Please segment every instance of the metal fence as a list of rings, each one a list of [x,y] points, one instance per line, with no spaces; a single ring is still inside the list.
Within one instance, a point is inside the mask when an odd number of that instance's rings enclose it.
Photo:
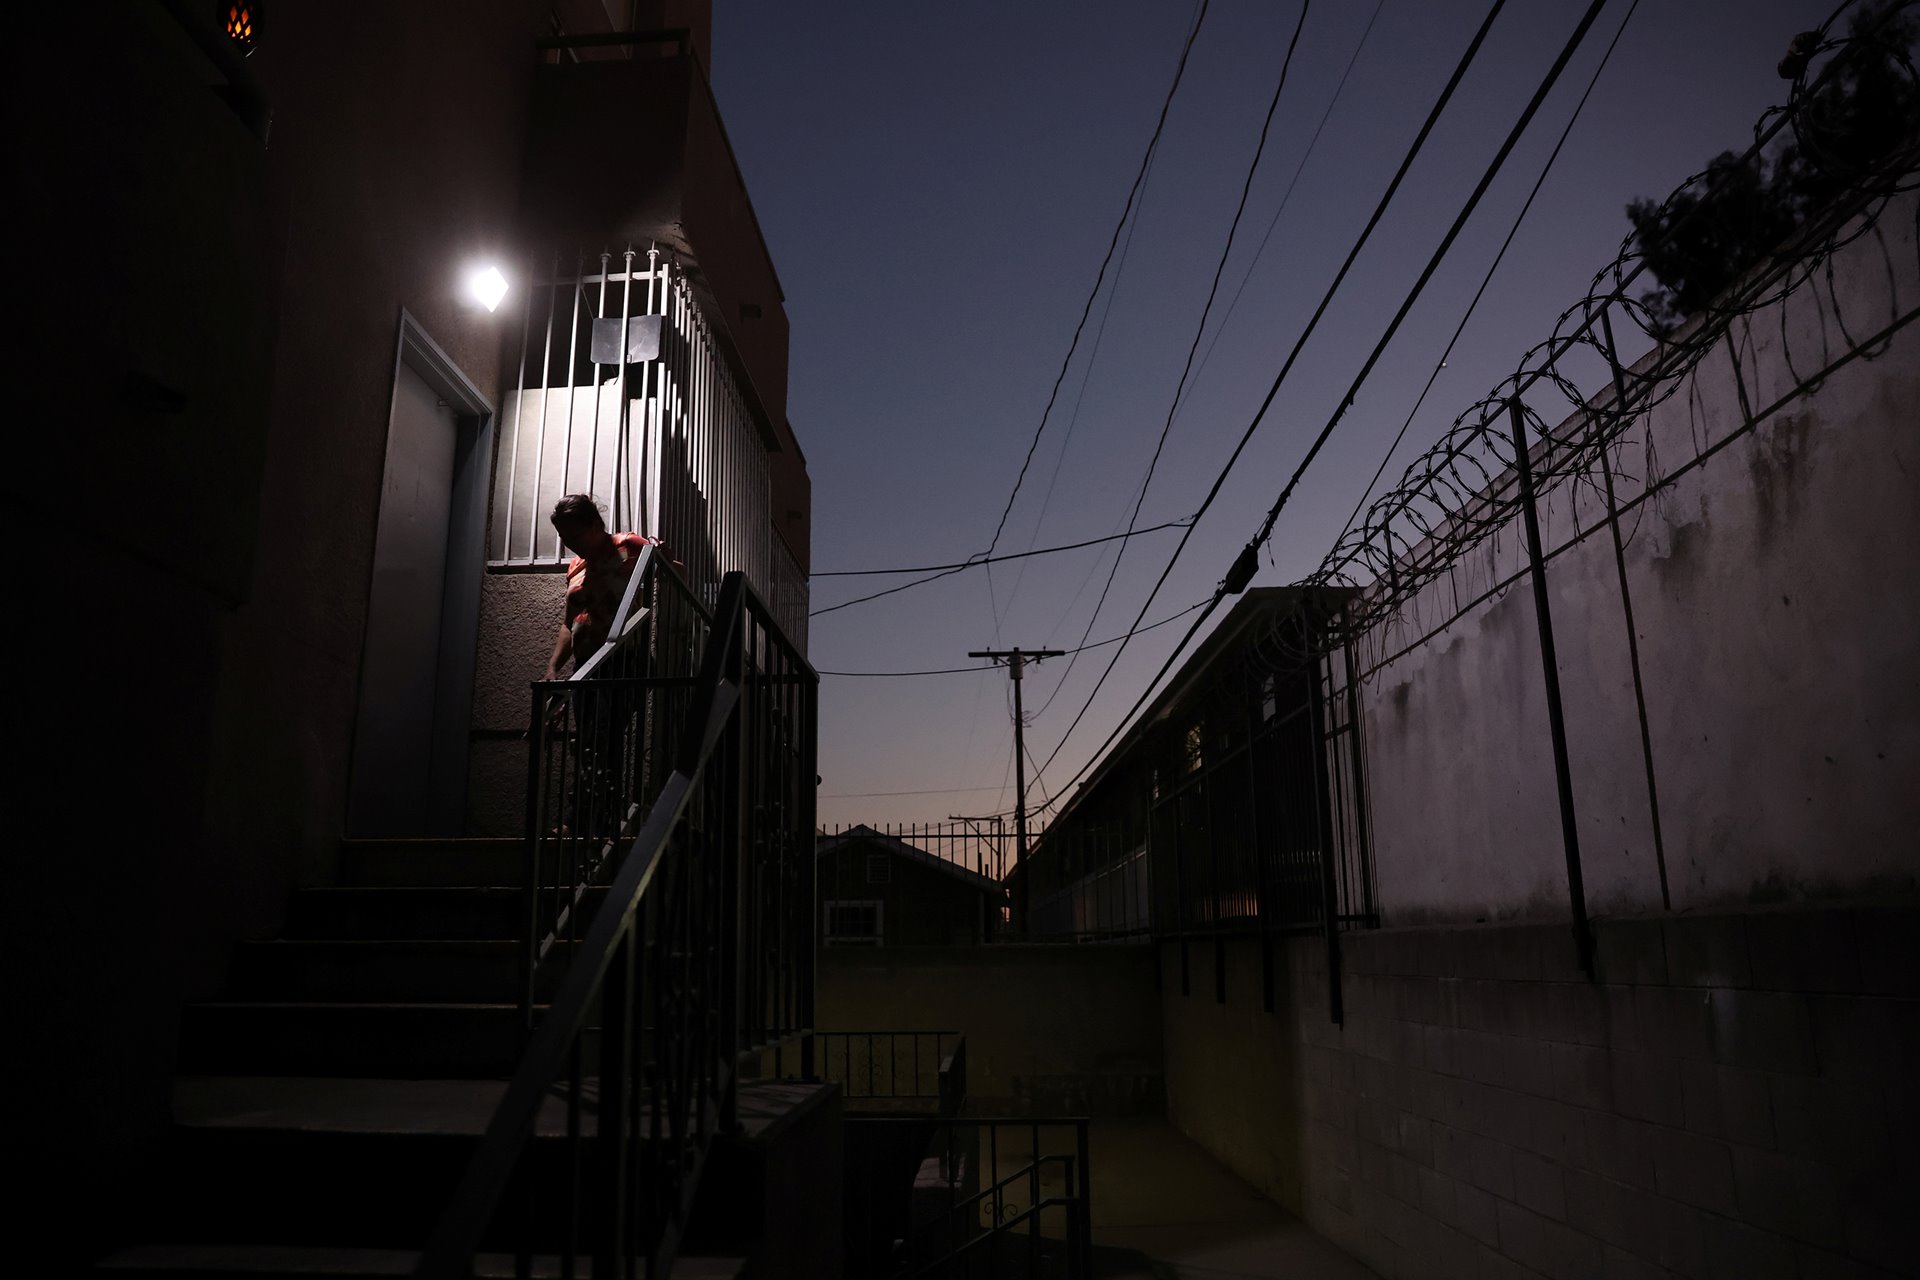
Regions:
[[[803,1041],[811,1045],[812,1065],[818,1079],[841,1086],[843,1101],[853,1109],[923,1111],[954,1115],[965,1096],[965,1042],[960,1032],[913,1030],[812,1030]],[[775,1075],[785,1079],[799,1063],[800,1050],[790,1053],[784,1047],[775,1055]]]
[[[804,651],[806,582],[774,529],[768,448],[772,431],[724,351],[685,273],[666,250],[628,245],[591,252],[553,253],[526,268],[529,287],[519,290],[521,336],[515,388],[503,410],[489,536],[489,563],[496,568],[557,568],[568,558],[547,518],[556,499],[571,492],[592,493],[603,503],[610,527],[659,536],[697,595],[711,606],[725,571],[746,571],[794,643]]]
[[[942,822],[821,825],[816,832],[821,839],[843,836],[871,835],[893,839],[975,874],[997,881],[1003,879],[1013,857],[1013,836],[1003,815],[978,819],[959,819]]]
[[[644,804],[640,828],[578,886],[599,891],[600,901],[458,1187],[417,1266],[422,1276],[471,1277],[482,1246],[514,1252],[516,1276],[531,1276],[536,1254],[547,1254],[565,1276],[590,1260],[593,1275],[667,1274],[713,1139],[734,1129],[736,1076],[742,1055],[797,1037],[812,1024],[815,956],[812,847],[817,679],[741,572],[727,574],[695,683],[676,725],[662,783]]]

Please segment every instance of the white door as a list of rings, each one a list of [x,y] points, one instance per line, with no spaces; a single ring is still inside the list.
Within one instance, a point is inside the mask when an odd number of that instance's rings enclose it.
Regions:
[[[424,380],[403,362],[396,382],[379,513],[362,673],[348,825],[350,834],[361,836],[431,835],[429,782],[435,741],[434,720],[441,652],[455,452],[459,434],[456,414]]]

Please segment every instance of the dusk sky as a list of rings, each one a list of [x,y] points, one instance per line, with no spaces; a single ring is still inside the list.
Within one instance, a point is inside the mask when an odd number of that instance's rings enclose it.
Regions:
[[[815,572],[954,562],[986,550],[1081,314],[1196,13],[1191,3],[796,4],[725,0],[715,6],[714,88],[783,284],[792,328],[790,414],[812,472]],[[1486,11],[1486,3],[1392,0],[1371,0],[1313,3],[1191,380],[1139,518],[1142,526],[1188,517],[1200,503]],[[1131,220],[998,548],[1001,553],[1102,537],[1123,529],[1173,396],[1299,9],[1292,2],[1213,0]],[[1756,117],[1787,93],[1774,68],[1792,35],[1826,17],[1828,0],[1643,0],[1481,305],[1382,483],[1515,366],[1620,246],[1629,198],[1662,195],[1720,150],[1746,146]],[[1145,619],[1154,622],[1207,599],[1328,416],[1585,8],[1574,0],[1510,3],[1407,182]],[[811,658],[825,672],[967,667],[969,649],[1071,647],[1125,632],[1180,536],[1172,530],[1133,539],[1099,617],[1092,609],[1120,543],[984,569],[812,619]],[[1012,727],[1004,672],[823,680],[819,818],[824,822],[933,820],[1012,807]],[[1613,0],[1276,527],[1256,585],[1285,584],[1318,565],[1398,430],[1632,2]],[[1092,756],[1185,629],[1173,624],[1135,638],[1082,723],[1029,792],[1039,804]],[[1108,660],[1110,647],[1033,669],[1027,688],[1029,752],[1047,761]],[[906,579],[816,578],[815,610]],[[1282,197],[1356,47],[1359,59],[1277,223]]]

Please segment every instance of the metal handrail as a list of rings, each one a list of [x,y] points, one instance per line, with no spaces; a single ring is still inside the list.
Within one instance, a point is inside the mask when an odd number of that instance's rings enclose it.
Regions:
[[[1066,1273],[1070,1280],[1085,1280],[1092,1275],[1091,1213],[1091,1180],[1089,1122],[1086,1117],[1043,1118],[957,1119],[947,1122],[949,1149],[947,1160],[948,1178],[953,1178],[952,1132],[955,1127],[984,1128],[994,1139],[990,1161],[992,1176],[987,1185],[966,1196],[948,1201],[940,1228],[950,1236],[955,1219],[975,1220],[983,1207],[991,1205],[991,1225],[908,1272],[915,1279],[950,1272],[972,1252],[991,1242],[997,1256],[1004,1240],[1023,1224],[1027,1226],[1028,1275],[1035,1274],[1041,1217],[1046,1209],[1063,1208],[1066,1212]],[[997,1136],[1000,1128],[1031,1129],[1034,1144],[1028,1160],[1001,1174]],[[1074,1135],[1074,1152],[1042,1152],[1039,1135],[1042,1129],[1070,1128]],[[1062,1194],[1042,1195],[1041,1180],[1048,1165],[1059,1166],[1068,1189]],[[1031,1188],[1027,1207],[1009,1213],[1004,1193],[1024,1182]]]
[[[594,886],[610,874],[622,842],[634,835],[664,780],[662,764],[671,750],[661,733],[696,682],[688,667],[712,626],[712,614],[653,543],[635,557],[605,641],[565,680],[532,683],[523,892],[525,898],[520,1000],[524,1024],[530,1028],[543,968],[551,957],[578,942],[582,915]]]
[[[736,1065],[742,1053],[799,1030],[812,1016],[811,854],[813,693],[818,681],[740,572],[728,573],[674,756],[674,766],[607,887],[607,900],[586,931],[414,1273],[429,1277],[467,1276],[518,1174],[528,1195],[547,1194],[527,1162],[541,1111],[563,1079],[572,1172],[564,1180],[563,1267],[571,1274],[583,1221],[594,1234],[591,1247],[596,1274],[660,1273],[672,1259],[713,1136],[731,1126]],[[530,1274],[534,1242],[531,1212],[515,1243],[520,1275]],[[596,1133],[583,1134],[583,1092],[597,1066]],[[786,879],[803,870],[806,901]],[[791,902],[768,889],[793,888]]]

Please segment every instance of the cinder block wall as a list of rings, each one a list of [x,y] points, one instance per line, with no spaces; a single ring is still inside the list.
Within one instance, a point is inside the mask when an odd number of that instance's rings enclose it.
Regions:
[[[1387,1277],[1886,1277],[1914,1275],[1920,1240],[1920,910],[1905,908],[1732,914],[1598,923],[1598,981],[1584,979],[1564,925],[1359,932],[1345,937],[1345,1024],[1330,1023],[1324,942],[1283,941],[1274,952],[1275,1012],[1264,1012],[1259,944],[1235,940],[1224,947],[1225,1002],[1217,998],[1214,944],[1190,943],[1188,994],[1181,993],[1178,943],[1163,949],[1168,1105],[1172,1120],[1244,1177]]]

